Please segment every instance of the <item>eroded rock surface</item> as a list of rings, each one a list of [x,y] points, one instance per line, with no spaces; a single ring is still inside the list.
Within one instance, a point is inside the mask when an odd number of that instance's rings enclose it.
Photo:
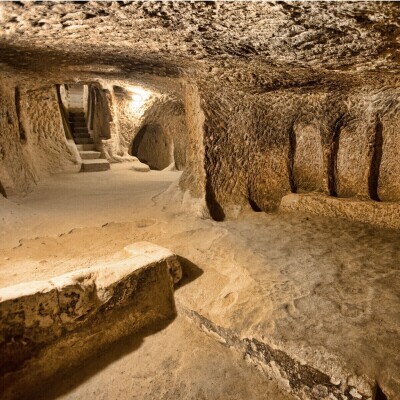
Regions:
[[[175,240],[197,244],[186,253],[203,265],[207,264],[199,249],[212,252],[218,267],[210,268],[186,298],[182,293],[182,307],[203,318],[201,325],[219,340],[239,349],[270,376],[278,376],[296,395],[320,400],[325,397],[370,398],[377,380],[391,400],[397,397],[399,361],[385,346],[398,349],[398,329],[392,327],[379,337],[380,319],[389,327],[399,316],[387,304],[396,303],[396,266],[391,262],[399,257],[395,231],[383,231],[380,239],[364,225],[351,223],[339,233],[332,227],[345,222],[330,220],[308,227],[306,219],[292,221],[293,216],[278,216],[286,222],[276,230],[267,225],[275,217],[260,215],[260,223],[236,226],[229,219],[249,210],[267,212],[287,209],[356,220],[397,230],[400,195],[399,133],[400,125],[400,7],[394,2],[61,2],[3,2],[0,6],[0,93],[0,194],[8,196],[25,194],[48,173],[72,168],[77,161],[64,136],[62,118],[56,108],[55,84],[86,83],[97,94],[99,109],[93,121],[98,149],[110,162],[133,161],[133,167],[142,168],[132,153],[135,138],[147,126],[160,125],[176,167],[184,170],[180,182],[186,204],[194,204],[196,215],[209,216],[218,221],[228,220],[224,227],[217,227],[213,221],[199,222],[201,229],[177,229]],[[142,113],[132,112],[131,88],[135,86],[152,93]],[[365,359],[365,350],[373,341],[371,361]],[[363,235],[374,238],[363,242]],[[333,339],[332,330],[341,341]],[[318,315],[321,306],[326,312]]]
[[[205,198],[211,216],[219,220],[236,213],[237,207],[268,211],[277,208],[282,197],[292,192],[318,191],[345,198],[357,196],[373,200],[399,202],[398,164],[399,76],[399,9],[396,2],[338,2],[334,3],[238,2],[112,2],[58,3],[2,2],[1,62],[3,75],[12,87],[18,79],[22,86],[60,81],[96,82],[107,91],[108,103],[113,115],[110,127],[110,137],[102,139],[103,152],[112,162],[128,159],[134,136],[147,124],[159,123],[173,142],[177,168],[186,168],[181,184],[196,197]],[[139,122],[130,119],[122,92],[134,82],[167,96],[168,100],[157,104]],[[19,185],[10,183],[10,171],[2,171],[2,187],[7,192]],[[31,178],[22,161],[18,161],[26,187]],[[18,150],[10,150],[10,157],[20,158]],[[2,125],[16,118],[4,115]]]

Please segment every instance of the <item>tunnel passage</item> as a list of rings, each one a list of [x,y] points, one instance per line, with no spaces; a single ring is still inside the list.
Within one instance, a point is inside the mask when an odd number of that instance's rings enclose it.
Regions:
[[[131,155],[135,156],[142,162],[148,165],[152,169],[161,170],[169,166],[173,161],[173,147],[172,142],[164,133],[162,127],[158,124],[150,124],[143,126],[133,140]]]

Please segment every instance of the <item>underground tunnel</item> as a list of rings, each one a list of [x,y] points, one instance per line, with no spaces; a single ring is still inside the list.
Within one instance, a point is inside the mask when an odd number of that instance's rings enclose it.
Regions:
[[[0,3],[0,388],[2,399],[149,399],[400,400],[400,8],[397,2],[280,1],[276,2],[174,1],[54,1],[50,2],[8,1]]]

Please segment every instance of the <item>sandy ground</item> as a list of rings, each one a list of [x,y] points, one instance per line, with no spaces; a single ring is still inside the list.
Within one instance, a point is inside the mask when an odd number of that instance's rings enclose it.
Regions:
[[[164,191],[181,176],[181,172],[163,172],[153,171],[143,173],[132,171],[129,164],[115,164],[112,171],[89,173],[73,173],[54,175],[45,182],[41,183],[35,191],[25,198],[13,198],[9,200],[0,197],[0,283],[0,287],[31,280],[39,280],[93,264],[96,259],[114,257],[114,250],[122,249],[117,242],[110,247],[102,233],[104,227],[107,231],[114,224],[131,222],[125,230],[116,236],[117,241],[122,239],[121,234],[127,239],[126,244],[149,237],[147,227],[157,223],[156,233],[159,229],[160,219],[160,210],[155,207],[153,198]]]
[[[139,240],[147,240],[169,248],[189,261],[196,278],[176,292],[176,301],[181,306],[199,313],[220,326],[237,332],[239,336],[259,338],[279,348],[298,359],[304,359],[321,370],[353,379],[364,375],[384,386],[396,388],[400,383],[400,236],[398,231],[379,229],[345,220],[306,216],[252,213],[235,220],[219,223],[179,211],[182,198],[177,192],[161,193],[180,176],[178,172],[161,172],[139,173],[130,171],[126,165],[113,166],[112,171],[88,174],[55,175],[25,199],[10,199],[20,205],[3,200],[1,219],[0,287],[32,279],[40,279],[92,264],[103,259],[118,258],[124,246]]]
[[[130,170],[132,164],[112,164],[112,171],[93,173],[69,173],[53,175],[45,181],[40,182],[37,188],[29,195],[23,198],[11,198],[9,202],[0,196],[0,248],[18,244],[19,239],[66,233],[74,228],[101,225],[110,221],[119,222],[130,221],[138,217],[145,218],[148,212],[154,213],[152,198],[167,189],[170,184],[179,178],[181,172],[164,172],[152,171],[144,173]]]

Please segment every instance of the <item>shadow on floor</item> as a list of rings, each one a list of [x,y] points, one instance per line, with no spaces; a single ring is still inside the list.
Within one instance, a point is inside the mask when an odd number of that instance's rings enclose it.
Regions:
[[[182,278],[175,286],[175,290],[177,290],[182,287],[190,283],[199,277],[205,272],[196,265],[184,257],[178,256],[178,259],[182,267],[182,270],[183,274]]]
[[[175,317],[172,319],[160,322],[121,339],[105,348],[100,352],[94,356],[83,360],[79,365],[75,364],[57,373],[45,380],[38,383],[33,387],[26,388],[26,391],[17,399],[24,400],[53,400],[63,395],[67,394],[80,385],[114,362],[128,354],[137,350],[142,344],[146,337],[150,336],[164,329],[174,321]]]

